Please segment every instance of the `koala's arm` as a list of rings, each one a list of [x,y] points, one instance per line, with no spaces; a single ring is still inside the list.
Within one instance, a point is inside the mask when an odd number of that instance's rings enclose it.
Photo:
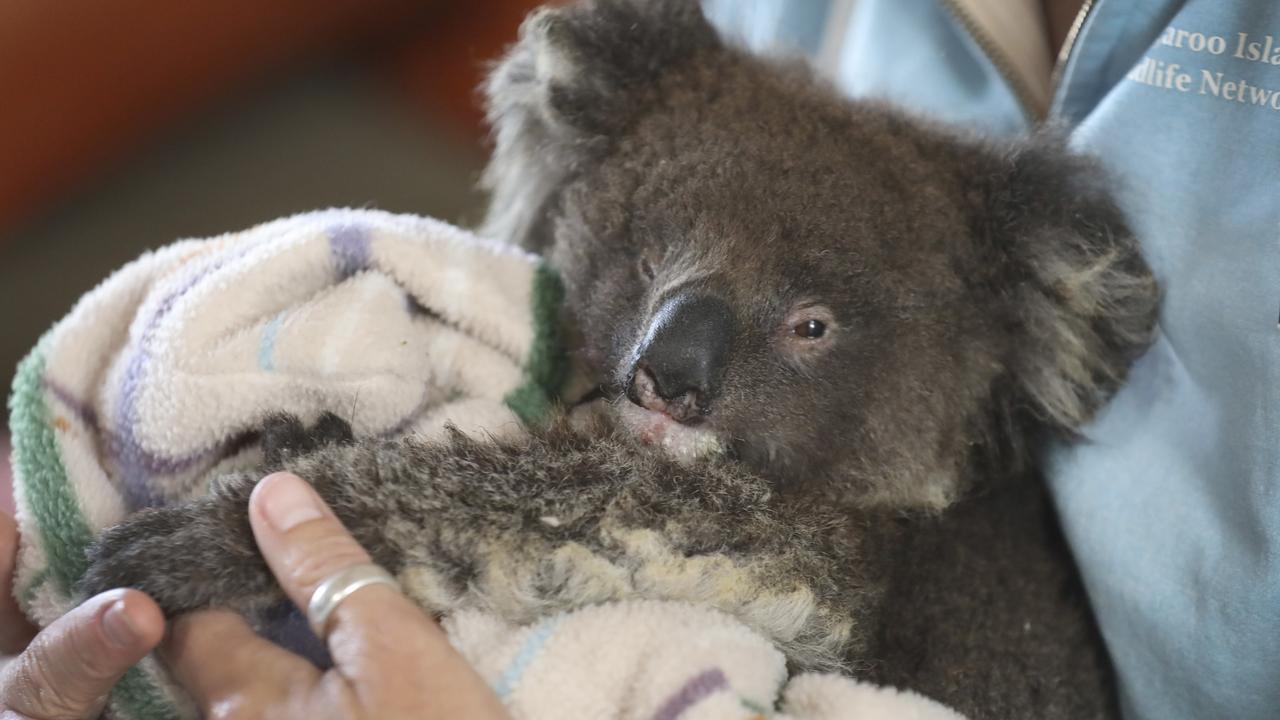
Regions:
[[[384,440],[333,444],[304,454],[280,453],[279,465],[309,480],[377,562],[397,574],[412,598],[433,614],[480,607],[518,623],[589,604],[625,599],[684,600],[726,611],[778,643],[798,667],[831,666],[848,650],[853,636],[850,612],[861,589],[858,574],[845,560],[845,548],[830,544],[835,516],[780,500],[766,482],[726,464],[685,467],[606,432],[585,433],[559,427],[514,442],[477,441],[456,433],[446,441]],[[255,546],[247,519],[247,498],[260,474],[221,477],[210,496],[184,506],[147,511],[108,531],[91,552],[92,564],[81,588],[87,593],[124,585],[150,593],[169,614],[215,605],[254,614],[284,599]]]

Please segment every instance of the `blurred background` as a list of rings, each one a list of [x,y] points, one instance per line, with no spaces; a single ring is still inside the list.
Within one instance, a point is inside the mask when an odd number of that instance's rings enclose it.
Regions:
[[[291,213],[325,206],[361,206],[431,215],[462,224],[478,221],[484,199],[474,189],[487,147],[476,90],[488,62],[513,40],[522,17],[542,0],[127,0],[8,0],[0,4],[0,332],[0,374],[5,396],[17,362],[82,293],[143,251],[186,237],[200,237],[238,229]],[[0,431],[0,476],[8,472],[7,449]],[[0,477],[0,505],[7,504],[7,483]]]

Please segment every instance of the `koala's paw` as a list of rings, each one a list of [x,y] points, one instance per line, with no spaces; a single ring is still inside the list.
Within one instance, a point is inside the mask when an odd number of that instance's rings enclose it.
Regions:
[[[269,416],[264,423],[261,439],[267,469],[277,469],[284,467],[287,460],[306,455],[326,446],[353,443],[354,437],[350,424],[333,413],[324,412],[311,428],[306,428],[296,416],[283,413]]]
[[[235,492],[176,507],[147,510],[106,531],[88,551],[89,566],[78,587],[85,598],[109,589],[125,587],[141,590],[155,599],[167,616],[208,607],[222,607],[252,613],[283,597],[256,547],[248,522],[245,493]]]

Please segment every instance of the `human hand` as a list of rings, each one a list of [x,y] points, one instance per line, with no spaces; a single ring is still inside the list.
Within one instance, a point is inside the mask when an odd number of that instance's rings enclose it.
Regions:
[[[240,616],[222,611],[205,611],[178,618],[160,651],[178,680],[189,691],[204,714],[209,717],[266,718],[322,720],[330,718],[463,718],[483,720],[509,717],[493,692],[448,642],[439,626],[403,595],[387,585],[369,585],[341,600],[327,622],[327,643],[335,668],[323,673],[307,661],[257,636]],[[298,607],[307,608],[317,586],[337,572],[372,561],[308,484],[293,475],[278,473],[261,480],[250,499],[250,520],[259,547],[283,589]]]
[[[35,635],[37,630],[20,610],[13,595],[13,586],[14,572],[17,564],[18,530],[14,518],[5,511],[0,509],[0,654],[11,655],[22,651]]]
[[[38,633],[18,607],[11,591],[18,543],[17,525],[10,514],[0,510],[0,654],[18,654],[0,674],[0,718],[24,717],[33,720],[85,720],[99,716],[108,693],[117,680],[160,641],[164,626],[161,610],[145,595],[136,591],[114,590],[97,595]]]

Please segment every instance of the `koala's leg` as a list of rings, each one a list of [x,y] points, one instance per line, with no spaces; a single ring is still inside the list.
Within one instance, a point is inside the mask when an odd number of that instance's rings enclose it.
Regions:
[[[107,530],[89,550],[90,565],[78,588],[86,597],[115,587],[132,587],[143,591],[154,598],[168,616],[206,607],[224,607],[251,614],[266,608],[284,598],[257,549],[248,521],[247,501],[258,476],[238,475],[221,478],[213,495],[184,505],[146,510]]]
[[[441,614],[468,607],[486,609],[515,622],[529,622],[558,611],[622,599],[682,600],[720,609],[775,640],[799,667],[832,666],[855,637],[851,613],[866,591],[843,549],[829,543],[836,519],[821,510],[784,503],[767,483],[728,464],[683,466],[606,432],[582,433],[560,427],[512,442],[480,442],[457,433],[443,442],[369,440],[321,447],[306,455],[280,454],[283,466],[311,482],[374,560],[399,576],[410,596],[426,610]],[[214,494],[188,506],[147,512],[108,532],[95,549],[84,589],[88,592],[123,585],[147,590],[170,613],[216,605],[253,613],[282,598],[253,544],[245,506],[256,476],[224,478]]]
[[[387,545],[402,555],[399,576],[407,592],[423,607],[438,614],[471,607],[495,612],[511,622],[530,623],[553,613],[605,602],[633,599],[674,600],[715,608],[736,617],[779,644],[796,666],[829,667],[858,639],[856,609],[867,604],[869,590],[843,541],[835,545],[833,528],[842,520],[817,507],[788,503],[764,480],[728,463],[681,466],[661,454],[604,431],[584,434],[558,427],[514,442],[482,442],[457,434],[443,443],[404,442],[367,446],[341,458],[327,449],[307,459],[313,477],[348,462],[362,468],[353,475],[376,482],[349,496],[351,504],[338,512],[354,527],[376,527],[376,536],[361,540],[369,547]]]
[[[247,504],[253,488],[261,477],[323,447],[352,443],[353,437],[348,423],[326,412],[312,428],[305,428],[296,417],[281,414],[268,419],[261,434],[266,460],[261,473],[227,475],[215,481],[209,496],[181,506],[145,510],[105,532],[89,550],[90,567],[80,583],[80,590],[88,596],[115,587],[134,587],[150,594],[168,615],[206,607],[224,607],[252,614],[285,599],[256,546],[248,519]],[[331,482],[316,488],[331,504],[341,501],[342,486]]]

